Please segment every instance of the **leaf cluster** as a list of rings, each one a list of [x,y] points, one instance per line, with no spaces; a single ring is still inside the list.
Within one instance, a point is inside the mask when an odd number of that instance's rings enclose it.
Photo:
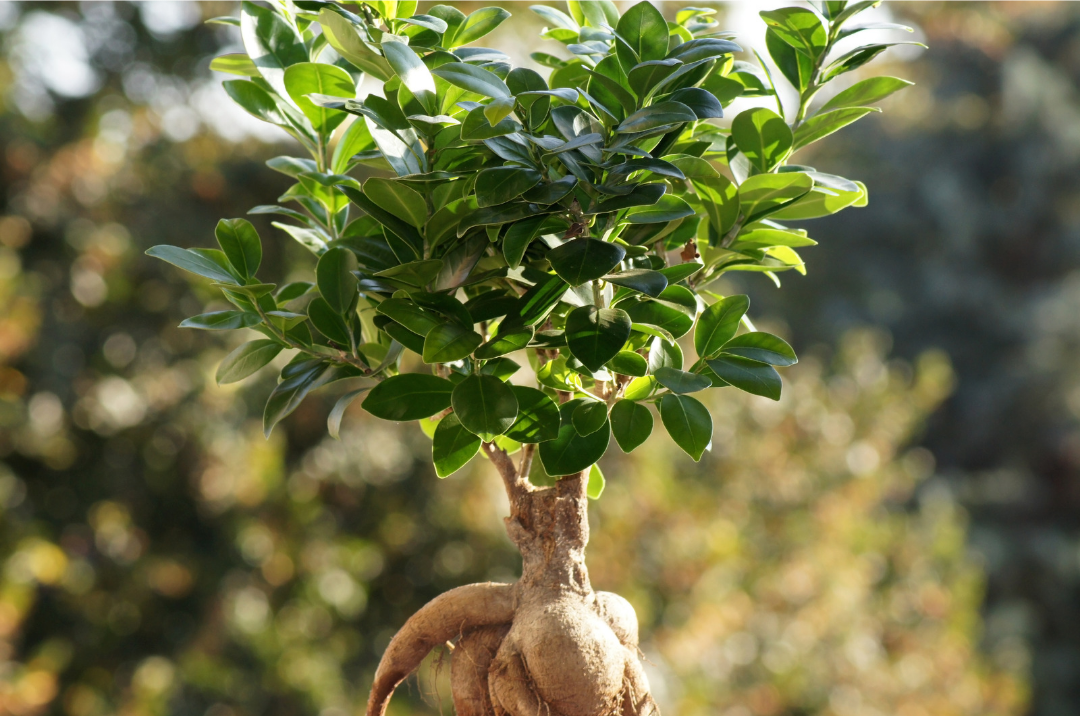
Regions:
[[[242,4],[240,17],[217,19],[240,26],[245,52],[214,59],[211,68],[243,77],[224,83],[231,97],[248,112],[287,131],[309,152],[307,157],[278,156],[267,164],[295,182],[277,201],[251,210],[290,220],[273,224],[312,252],[312,280],[278,286],[256,277],[263,248],[254,227],[244,219],[222,220],[217,229],[218,250],[154,246],[148,253],[213,281],[235,309],[195,316],[182,325],[213,330],[248,328],[263,335],[231,352],[217,372],[220,383],[241,380],[270,363],[283,350],[294,351],[265,407],[266,433],[319,386],[344,379],[359,381],[330,414],[333,435],[349,403],[362,395],[365,410],[388,421],[423,421],[433,438],[433,458],[440,477],[461,468],[488,442],[510,453],[525,445],[538,446],[537,480],[590,470],[614,440],[627,453],[643,443],[655,427],[651,404],[673,440],[696,461],[711,444],[712,418],[696,392],[728,386],[776,400],[781,394],[780,369],[798,360],[782,338],[753,329],[747,296],[719,296],[706,288],[728,271],[759,272],[779,283],[778,273],[806,270],[798,250],[815,244],[805,230],[785,225],[867,203],[864,185],[790,162],[793,153],[870,113],[874,103],[910,83],[886,76],[862,80],[810,112],[814,96],[834,78],[859,68],[887,47],[873,44],[834,58],[836,42],[862,30],[848,21],[877,2],[833,3],[763,12],[769,53],[801,97],[796,117],[789,124],[767,68],[736,58],[743,51],[714,21],[711,9],[683,8],[671,22],[646,1],[620,14],[609,0],[568,1],[568,14],[544,5],[531,8],[549,24],[542,37],[562,43],[569,58],[535,52],[533,60],[552,69],[547,78],[490,48],[470,46],[510,17],[502,8],[484,8],[467,15],[445,4],[416,15],[416,2],[339,3],[298,0],[290,6]],[[753,107],[720,126],[724,106],[739,97],[775,97],[778,111]],[[535,388],[510,383],[523,353],[536,377]],[[382,94],[356,95],[364,73],[382,82]],[[682,337],[692,338],[694,355],[684,355]],[[593,493],[603,486],[594,468]]]

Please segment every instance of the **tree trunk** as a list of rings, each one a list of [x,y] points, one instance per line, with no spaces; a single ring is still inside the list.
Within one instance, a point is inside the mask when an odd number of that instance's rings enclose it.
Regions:
[[[433,647],[448,642],[456,642],[451,660],[451,684],[456,716],[659,716],[638,657],[638,621],[630,604],[617,595],[592,590],[584,560],[589,534],[585,472],[560,479],[554,487],[535,489],[527,481],[534,446],[524,447],[520,467],[492,443],[483,448],[501,473],[510,499],[510,514],[505,520],[508,534],[523,555],[522,577],[512,586],[489,583],[457,588],[435,599],[410,618],[390,643],[375,677],[367,712],[368,716],[382,716],[395,687],[410,674]]]

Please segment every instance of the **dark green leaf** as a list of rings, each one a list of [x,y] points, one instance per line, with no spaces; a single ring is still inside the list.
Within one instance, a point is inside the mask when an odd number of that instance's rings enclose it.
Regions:
[[[480,334],[452,322],[445,322],[437,326],[426,334],[423,349],[423,359],[425,363],[448,363],[466,358],[484,341]]]
[[[654,422],[653,416],[647,407],[633,401],[624,399],[615,403],[610,412],[611,429],[616,441],[623,452],[630,453],[644,442],[651,434]]]
[[[427,205],[423,197],[420,193],[399,181],[379,178],[371,178],[364,183],[363,193],[381,208],[414,227],[420,228],[425,225],[427,218]]]
[[[486,362],[480,370],[481,374],[494,376],[505,382],[521,368],[519,364],[509,358],[499,357]]]
[[[511,387],[518,403],[518,414],[513,426],[505,433],[506,437],[522,443],[540,443],[557,438],[559,433],[560,417],[558,405],[543,392],[534,388],[516,385]]]
[[[490,340],[475,350],[475,357],[481,359],[490,359],[525,348],[532,338],[534,330],[532,326],[516,323],[512,325],[500,325],[498,334]]]
[[[742,357],[721,355],[720,357],[707,361],[709,367],[725,382],[746,392],[775,400],[779,400],[781,394],[782,382],[778,373],[771,365]]]
[[[660,302],[650,300],[636,303],[627,308],[627,312],[634,323],[657,326],[667,331],[676,338],[680,337],[689,331],[694,322],[693,318],[682,311]]]
[[[697,462],[711,442],[713,428],[711,415],[705,406],[690,396],[668,394],[660,400],[660,411],[662,422],[675,443]]]
[[[787,156],[793,146],[793,134],[784,119],[769,109],[762,107],[745,110],[737,115],[732,124],[732,136],[741,153],[762,173],[768,172]]]
[[[714,95],[704,89],[691,87],[678,90],[671,95],[671,100],[688,106],[700,120],[723,117],[723,110],[721,104]]]
[[[296,409],[310,391],[319,385],[329,370],[329,366],[317,359],[293,365],[293,370],[289,371],[289,367],[282,371],[283,380],[273,390],[266,403],[263,416],[264,434],[268,437],[276,424]]]
[[[665,276],[670,284],[675,284],[698,272],[703,268],[703,264],[699,262],[685,262],[687,263],[678,264],[660,269],[659,272]]]
[[[627,82],[638,98],[644,98],[654,86],[674,72],[683,62],[678,59],[665,59],[661,60],[653,60],[640,63],[632,68],[627,74]]]
[[[491,71],[477,66],[459,62],[443,64],[432,71],[433,74],[460,88],[491,98],[506,98],[512,96],[504,81]]]
[[[357,294],[358,281],[352,272],[357,269],[357,260],[352,252],[343,248],[330,248],[320,258],[316,268],[316,278],[320,293],[332,309],[341,315],[349,311]]]
[[[438,276],[444,267],[444,261],[440,259],[430,259],[419,261],[411,261],[376,272],[375,277],[392,278],[410,285],[418,287],[426,286]]]
[[[657,8],[650,3],[643,0],[626,11],[618,21],[616,28],[616,49],[619,60],[625,72],[629,73],[630,69],[641,62],[663,59],[667,55],[669,47],[669,32],[666,20]]]
[[[479,450],[482,442],[480,438],[464,428],[455,414],[451,413],[441,420],[435,430],[432,441],[432,454],[437,477],[444,478],[457,471],[471,460]]]
[[[309,319],[316,329],[326,337],[340,346],[346,347],[350,346],[351,342],[348,326],[340,313],[336,311],[321,297],[317,297],[308,304],[307,310]]]
[[[226,384],[239,381],[251,375],[268,364],[279,354],[283,347],[275,341],[260,339],[243,344],[225,357],[219,366],[216,375],[217,384]]]
[[[645,376],[648,371],[648,363],[644,357],[635,352],[627,350],[620,351],[620,352],[605,365],[608,369],[618,374],[638,377]]]
[[[791,346],[782,339],[774,335],[763,332],[750,332],[735,337],[723,346],[723,353],[734,355],[775,366],[785,367],[795,364],[798,360]]]
[[[631,224],[647,224],[664,223],[692,216],[696,213],[685,200],[672,194],[666,194],[659,198],[655,204],[648,206],[632,208],[625,216],[625,221]]]
[[[592,400],[585,400],[575,410],[572,416],[572,423],[576,432],[581,436],[588,436],[605,426],[608,419],[606,403]]]
[[[550,274],[545,278],[539,281],[518,299],[518,304],[514,311],[508,314],[507,326],[511,317],[516,318],[518,323],[525,325],[534,325],[542,321],[565,293],[567,289],[567,285],[559,276]]]
[[[148,249],[145,254],[163,260],[186,271],[208,278],[216,282],[233,285],[239,285],[238,280],[227,271],[212,260],[190,250],[166,245],[159,245]]]
[[[661,183],[651,183],[636,186],[629,194],[618,196],[601,202],[590,209],[586,214],[601,214],[639,206],[649,206],[655,204],[661,197],[665,195],[666,185]]]
[[[672,342],[660,337],[656,337],[651,341],[649,350],[648,363],[650,373],[654,373],[664,367],[682,369],[684,360],[681,348],[677,342]],[[628,388],[626,397],[630,397]]]
[[[786,42],[798,51],[815,60],[824,52],[828,43],[828,33],[818,16],[811,10],[799,7],[788,7],[759,13],[763,20]]]
[[[655,104],[640,110],[630,115],[618,125],[617,132],[622,133],[634,133],[643,132],[658,127],[695,121],[698,117],[691,108],[682,103],[669,100]]]
[[[749,298],[743,294],[724,298],[705,309],[700,316],[695,330],[694,341],[695,349],[699,357],[706,358],[716,355],[736,334],[742,318],[748,310]]]
[[[570,241],[550,251],[547,256],[549,262],[558,275],[571,286],[578,286],[603,276],[620,263],[625,256],[625,250],[619,245],[591,238],[578,238]]]
[[[526,201],[543,205],[552,204],[559,201],[573,190],[578,180],[572,175],[567,175],[553,182],[542,184],[531,189],[524,194],[522,198]]]
[[[368,412],[382,419],[402,422],[416,420],[429,417],[451,406],[451,396],[455,387],[449,380],[428,374],[408,373],[387,378],[374,387],[362,405]]]
[[[362,394],[370,390],[370,386],[348,392],[337,400],[334,406],[328,416],[327,421],[328,434],[335,439],[339,439],[340,426],[346,410],[353,401]]]
[[[483,169],[477,176],[475,184],[475,193],[479,207],[490,207],[510,201],[538,184],[542,177],[541,172],[530,168],[506,166]]]
[[[510,268],[517,268],[520,264],[529,245],[540,233],[546,217],[541,216],[515,223],[508,228],[503,238],[503,254]]]
[[[184,328],[194,328],[206,330],[232,330],[254,326],[262,322],[260,316],[254,313],[248,313],[237,311],[220,311],[198,315],[185,320],[178,326]]]
[[[489,442],[509,429],[515,421],[518,410],[517,400],[510,386],[493,376],[473,374],[456,386],[453,392],[452,404],[456,415],[466,429]]]
[[[652,297],[656,297],[668,287],[668,280],[665,275],[657,271],[646,269],[630,269],[624,271],[603,276],[603,280],[614,285],[622,286],[645,294]]]
[[[610,427],[606,423],[599,429],[587,436],[579,435],[573,425],[572,418],[574,412],[585,400],[573,399],[560,406],[560,426],[558,435],[555,439],[540,443],[539,455],[544,468],[549,475],[556,476],[571,475],[587,469],[598,461],[606,452],[610,439]]]
[[[436,327],[444,322],[442,318],[406,299],[392,298],[383,301],[376,308],[377,312],[387,316],[407,328],[412,332],[421,336],[425,336]]]
[[[700,391],[712,386],[711,380],[704,376],[668,367],[661,367],[654,373],[657,381],[672,392],[678,394],[686,394]]]
[[[565,333],[568,347],[573,355],[592,372],[600,370],[605,363],[617,355],[631,334],[631,319],[624,310],[608,308],[599,309],[590,305],[576,308],[567,315]]]
[[[913,45],[921,47],[925,47],[923,43],[913,42],[894,42],[888,43],[874,44],[854,49],[834,61],[822,71],[820,82],[826,82],[839,75],[856,69],[869,62],[882,52],[891,47],[901,45]]]
[[[260,238],[251,223],[244,219],[223,219],[218,222],[215,233],[218,242],[233,268],[241,275],[247,278],[254,276],[261,262],[262,250]]]
[[[685,65],[705,59],[716,58],[722,55],[741,52],[742,48],[737,44],[731,41],[717,38],[698,38],[679,44],[669,52],[668,57],[681,60]]]

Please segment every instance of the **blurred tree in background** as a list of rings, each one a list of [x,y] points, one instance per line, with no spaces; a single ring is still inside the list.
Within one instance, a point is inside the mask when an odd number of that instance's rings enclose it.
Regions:
[[[759,281],[740,287],[789,323],[769,325],[806,353],[781,404],[721,393],[713,453],[695,467],[661,436],[632,460],[611,454],[607,492],[598,503],[590,565],[596,585],[628,596],[640,614],[654,688],[667,714],[745,716],[784,714],[1021,714],[1028,708],[1025,675],[1034,673],[1033,714],[1074,714],[1080,702],[1078,508],[1077,289],[1079,250],[1080,8],[1070,4],[914,4],[890,7],[919,23],[933,49],[904,71],[920,83],[812,162],[870,184],[871,206],[816,227],[811,273],[776,292]],[[240,215],[286,188],[259,165],[281,140],[231,110],[206,64],[236,39],[233,29],[201,25],[201,19],[233,11],[230,3],[0,4],[3,210],[0,214],[0,711],[16,714],[346,714],[361,700],[381,650],[406,616],[447,587],[482,579],[511,580],[518,567],[499,518],[506,510],[497,480],[480,460],[462,475],[436,483],[422,432],[348,415],[340,443],[324,436],[330,397],[305,403],[269,442],[260,437],[259,415],[272,378],[239,391],[213,385],[213,370],[230,345],[174,326],[211,294],[141,255],[153,243],[209,246],[217,218]],[[421,675],[396,713],[434,713],[449,691],[439,670]],[[262,223],[268,273],[284,278],[305,252]],[[521,46],[535,48],[536,21],[513,5]],[[883,333],[850,330],[866,323],[887,325],[895,340],[894,361]],[[954,380],[934,345],[947,350],[956,371],[956,390],[937,413]],[[990,585],[967,552],[968,542],[982,553]],[[829,335],[835,345],[806,350],[809,335]]]

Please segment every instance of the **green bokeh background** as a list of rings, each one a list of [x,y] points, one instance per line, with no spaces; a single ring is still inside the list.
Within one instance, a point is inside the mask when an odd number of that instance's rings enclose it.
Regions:
[[[915,24],[931,50],[884,57],[868,69],[911,78],[919,84],[885,103],[885,111],[822,143],[806,163],[868,183],[871,205],[807,225],[821,246],[807,252],[809,276],[785,278],[783,290],[752,277],[721,289],[750,293],[758,323],[790,340],[804,359],[786,374],[780,403],[715,390],[713,450],[696,466],[661,433],[629,458],[614,448],[603,462],[608,488],[594,504],[589,564],[595,587],[626,595],[639,613],[648,672],[664,713],[682,716],[924,716],[1071,715],[1080,711],[1080,362],[1080,91],[1080,6],[1068,3],[926,3],[889,3],[879,12]],[[260,129],[231,106],[206,64],[238,42],[234,30],[200,22],[235,10],[231,3],[93,3],[0,5],[0,189],[0,714],[345,715],[360,710],[379,655],[396,628],[426,600],[461,583],[514,579],[519,562],[501,527],[506,504],[493,470],[481,458],[452,478],[437,480],[419,427],[373,421],[354,405],[336,442],[324,429],[334,394],[315,394],[266,441],[258,420],[273,379],[270,371],[239,387],[214,385],[216,362],[240,339],[175,328],[216,296],[207,285],[142,255],[150,245],[210,246],[215,222],[275,198],[288,184],[261,162],[291,148],[271,129]],[[449,713],[446,654],[436,655],[391,704],[395,716]],[[523,61],[531,50],[556,51],[524,3],[507,3],[514,16],[490,42]],[[312,263],[305,251],[256,216],[267,250],[267,275],[282,280]],[[757,4],[717,5],[742,42],[753,43]]]

